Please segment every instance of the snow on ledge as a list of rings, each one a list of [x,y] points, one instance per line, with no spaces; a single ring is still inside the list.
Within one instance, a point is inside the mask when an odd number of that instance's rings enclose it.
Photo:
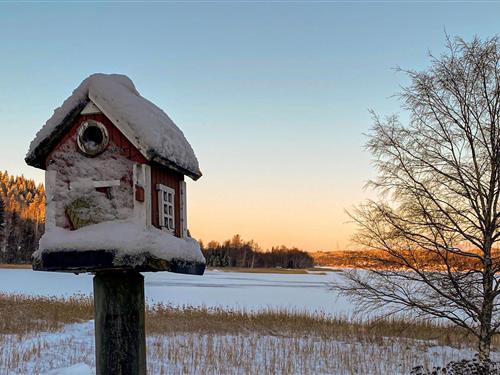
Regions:
[[[146,228],[142,225],[127,221],[109,221],[88,226],[72,231],[58,227],[48,229],[40,240],[39,248],[33,255],[34,259],[39,259],[44,251],[52,251],[73,250],[78,251],[101,250],[116,250],[118,256],[133,255],[148,252],[152,255],[168,261],[175,259],[205,263],[205,259],[196,240],[189,238],[178,238],[169,233],[153,227]]]

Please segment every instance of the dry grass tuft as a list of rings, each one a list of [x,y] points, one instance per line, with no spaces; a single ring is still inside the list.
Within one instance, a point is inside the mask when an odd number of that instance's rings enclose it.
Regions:
[[[9,334],[24,335],[35,332],[42,332],[46,331],[51,332],[61,329],[66,324],[79,322],[93,318],[93,301],[89,296],[77,295],[67,298],[45,297],[31,297],[20,295],[14,295],[0,294],[0,334]]]
[[[220,308],[176,307],[160,304],[149,307],[146,324],[149,334],[192,333],[239,334],[255,333],[259,334],[288,337],[310,336],[340,340],[355,340],[381,341],[387,338],[401,338],[427,341],[431,340],[437,344],[455,347],[474,347],[475,339],[461,328],[453,327],[446,324],[426,321],[419,322],[402,319],[382,319],[368,321],[356,320],[349,320],[343,317],[334,317],[321,313],[299,312],[270,309],[261,311],[229,310]],[[495,336],[493,345],[500,345],[500,336]]]

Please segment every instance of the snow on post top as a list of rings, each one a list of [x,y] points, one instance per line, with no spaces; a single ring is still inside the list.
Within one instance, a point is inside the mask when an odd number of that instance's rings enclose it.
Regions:
[[[32,166],[44,169],[44,160],[55,144],[65,133],[72,121],[80,112],[88,102],[92,101],[148,160],[157,162],[177,170],[196,180],[202,175],[194,151],[182,132],[162,109],[141,96],[130,79],[126,75],[97,73],[90,76],[84,80],[54,113],[38,133],[32,142],[25,161]]]

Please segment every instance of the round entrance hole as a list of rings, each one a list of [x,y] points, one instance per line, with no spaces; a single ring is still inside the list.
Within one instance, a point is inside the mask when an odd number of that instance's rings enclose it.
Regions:
[[[78,130],[77,139],[78,146],[81,152],[88,156],[95,156],[103,152],[106,148],[109,142],[109,138],[108,133],[106,127],[101,123],[96,121],[90,120],[83,123]]]

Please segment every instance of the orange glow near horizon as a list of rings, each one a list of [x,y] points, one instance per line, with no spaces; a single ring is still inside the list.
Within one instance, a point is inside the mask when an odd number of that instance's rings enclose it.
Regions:
[[[288,247],[295,247],[309,251],[327,251],[352,249],[350,238],[355,228],[345,210],[353,199],[361,199],[362,188],[359,194],[352,194],[348,197],[338,191],[329,191],[329,184],[314,186],[295,186],[293,190],[274,186],[262,186],[254,185],[246,187],[232,181],[225,183],[211,180],[202,182],[203,178],[199,181],[188,183],[188,224],[193,237],[203,240],[205,244],[212,240],[220,242],[229,239],[236,234],[242,235],[243,240],[255,240],[263,250],[275,246],[284,245]]]

